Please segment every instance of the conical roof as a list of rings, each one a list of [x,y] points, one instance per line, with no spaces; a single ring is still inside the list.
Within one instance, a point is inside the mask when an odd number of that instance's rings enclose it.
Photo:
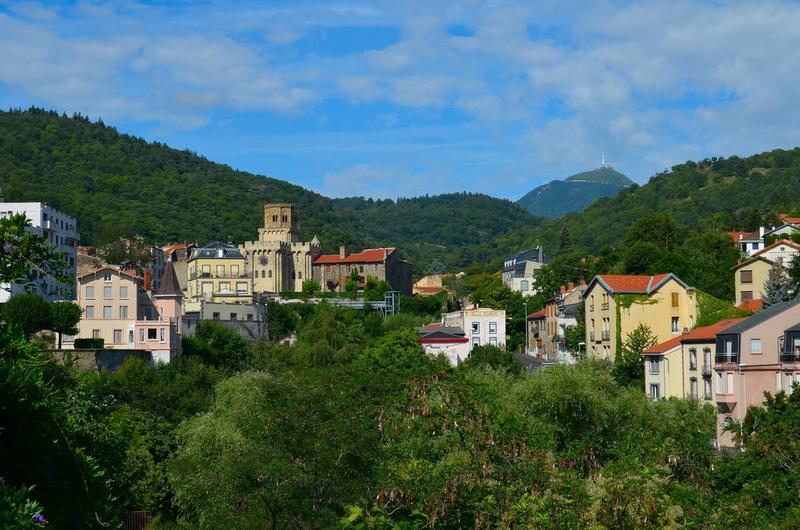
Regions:
[[[156,297],[163,296],[183,296],[172,262],[168,261],[165,266],[158,292],[156,293]]]

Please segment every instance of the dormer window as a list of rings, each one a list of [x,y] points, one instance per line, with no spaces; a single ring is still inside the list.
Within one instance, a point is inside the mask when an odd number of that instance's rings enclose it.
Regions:
[[[112,280],[112,274],[110,271],[106,271],[104,274],[104,282],[111,282]]]

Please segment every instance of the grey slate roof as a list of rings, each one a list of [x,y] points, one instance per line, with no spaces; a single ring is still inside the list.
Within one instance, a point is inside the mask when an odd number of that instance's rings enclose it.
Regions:
[[[232,245],[220,242],[217,241],[198,249],[189,260],[190,261],[200,258],[236,259],[244,259],[238,248]],[[220,249],[224,252],[221,258],[218,254]]]
[[[539,262],[540,250],[538,246],[518,253],[506,259],[504,265],[504,272],[509,272],[513,271],[516,278],[523,277],[525,269],[525,262]],[[541,249],[541,263],[547,263],[549,260]],[[510,263],[510,266],[506,266],[505,263]]]
[[[181,296],[183,295],[176,276],[172,261],[168,261],[165,266],[159,289],[155,296]]]
[[[443,326],[438,328],[417,328],[421,338],[463,338],[465,335],[463,330],[459,327],[452,326],[454,327]]]
[[[719,335],[731,335],[740,334],[762,323],[776,315],[800,303],[800,301],[793,300],[786,302],[781,302],[770,306],[759,311],[750,317],[738,324],[730,327],[717,334]]]

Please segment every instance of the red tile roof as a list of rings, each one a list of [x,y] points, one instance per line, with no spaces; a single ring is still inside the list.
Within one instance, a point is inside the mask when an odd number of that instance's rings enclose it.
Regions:
[[[135,279],[137,277],[135,273],[128,270],[125,270],[115,266],[105,265],[91,270],[87,272],[77,276],[77,278],[82,278],[91,274],[94,274],[104,270],[111,270],[116,272],[120,274],[123,274]]]
[[[421,295],[433,294],[437,294],[445,290],[443,287],[414,287],[414,290]]]
[[[341,258],[338,254],[322,255],[314,260],[313,264],[331,264],[354,263],[380,263],[386,260],[387,256],[395,251],[395,247],[388,247],[386,248],[366,249],[361,252],[348,254],[345,258]]]
[[[194,244],[193,243],[186,242],[182,243],[178,243],[169,245],[162,247],[163,252],[168,253],[181,249],[185,249]]]
[[[800,250],[800,244],[796,243],[793,241],[785,239],[781,239],[776,241],[770,245],[754,253],[753,253],[751,257],[756,257],[780,245],[786,245],[791,247],[797,250]]]
[[[644,350],[644,353],[653,353],[657,354],[667,352],[673,349],[682,343],[695,342],[707,342],[714,341],[716,334],[746,319],[748,317],[739,317],[741,318],[727,319],[708,326],[697,327],[686,333],[678,335],[649,349]]]
[[[541,309],[541,310],[536,311],[528,315],[528,319],[538,319],[545,318],[545,309]]]
[[[730,231],[726,234],[730,235],[735,242],[738,242],[742,240],[753,241],[760,241],[760,236],[759,232]]]
[[[779,216],[781,220],[788,224],[800,224],[800,217],[790,217],[789,214],[784,213],[780,213]]]
[[[648,293],[663,282],[672,273],[665,273],[653,276],[643,275],[598,275],[599,279],[614,292],[633,293]]]
[[[757,299],[753,299],[755,300],[750,300],[742,303],[737,306],[738,309],[748,311],[752,313],[755,313],[760,310],[763,306],[763,300]]]

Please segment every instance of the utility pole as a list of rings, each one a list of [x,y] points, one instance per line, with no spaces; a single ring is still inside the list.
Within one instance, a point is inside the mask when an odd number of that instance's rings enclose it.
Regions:
[[[524,308],[525,330],[525,355],[529,355],[529,344],[528,321],[528,310],[527,299],[524,302]]]

